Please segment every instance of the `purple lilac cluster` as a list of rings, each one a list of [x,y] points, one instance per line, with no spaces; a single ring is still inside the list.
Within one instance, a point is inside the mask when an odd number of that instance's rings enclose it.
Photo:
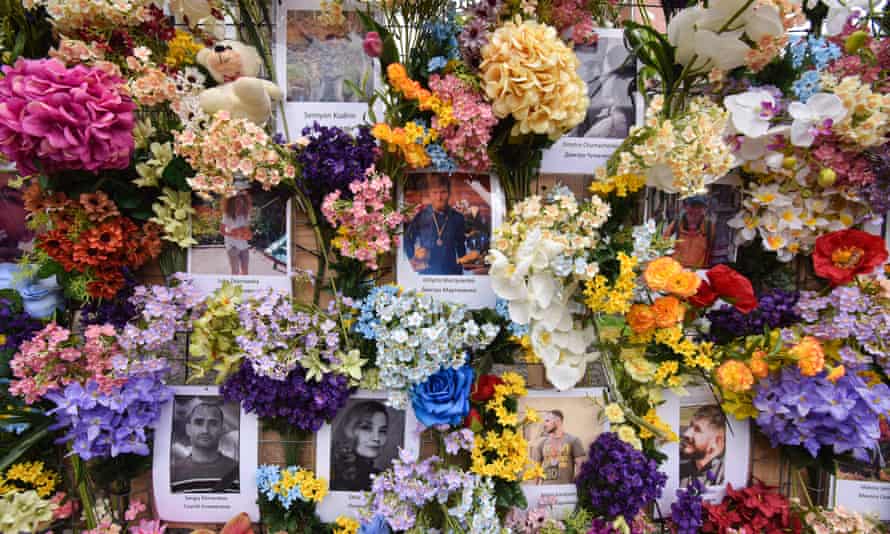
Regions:
[[[125,284],[118,292],[113,299],[105,300],[90,300],[81,309],[81,320],[84,326],[94,324],[98,325],[109,324],[113,325],[116,329],[121,330],[138,314],[137,306],[130,300],[137,285],[136,280],[128,270],[124,268]]]
[[[123,329],[118,341],[123,350],[133,353],[150,353],[156,355],[179,353],[175,339],[176,333],[191,331],[192,320],[202,313],[204,296],[186,275],[180,274],[174,278],[174,285],[168,287],[160,285],[140,286],[134,288],[130,303],[136,308],[136,315]]]
[[[31,317],[21,306],[9,298],[0,297],[0,330],[3,334],[0,345],[0,354],[13,353],[17,351],[20,344],[24,341],[29,340],[32,336],[43,328],[44,324],[40,321]]]
[[[154,425],[159,418],[162,405],[173,397],[173,391],[163,383],[168,370],[163,360],[152,360],[142,364],[131,365],[129,374],[123,384],[109,393],[103,392],[95,380],[90,380],[83,384],[76,382],[69,383],[64,390],[51,392],[45,396],[57,406],[47,413],[55,417],[56,423],[50,429],[66,429],[67,433],[56,442],[71,442],[73,452],[83,459],[114,457],[128,453],[145,456],[150,454],[148,429]]]
[[[607,432],[600,435],[590,448],[588,459],[584,462],[575,483],[578,489],[580,506],[606,519],[613,520],[621,516],[630,521],[642,509],[660,496],[667,479],[666,475],[658,471],[658,463],[620,439],[615,433]]]
[[[705,315],[711,324],[708,340],[718,343],[726,343],[735,338],[750,335],[762,334],[765,328],[773,329],[793,325],[801,319],[795,306],[799,298],[799,293],[795,291],[787,291],[776,288],[768,291],[758,297],[758,305],[751,313],[745,314],[730,305],[723,305],[719,308],[710,311]]]
[[[845,366],[855,369],[873,363],[880,365],[886,372],[890,371],[890,357],[886,352],[885,342],[890,336],[890,314],[879,299],[855,286],[838,286],[825,296],[815,292],[803,292],[797,306],[799,312],[804,322],[801,326],[802,334],[814,336],[822,340],[845,340],[844,344],[839,350],[839,354]]]
[[[342,197],[349,199],[352,195],[349,184],[356,180],[364,181],[366,176],[365,171],[373,164],[378,152],[377,145],[368,127],[357,128],[357,133],[354,137],[340,128],[323,126],[316,123],[311,127],[303,128],[302,135],[310,141],[297,153],[297,159],[301,167],[301,172],[297,181],[300,188],[314,206],[319,207],[327,194],[337,190],[341,191]]]
[[[671,520],[675,528],[676,534],[697,534],[700,530],[703,520],[702,494],[704,490],[702,482],[697,478],[693,478],[691,482],[684,488],[678,489],[676,493],[677,497],[676,501],[671,504]]]
[[[288,294],[270,289],[260,293],[239,306],[238,313],[243,333],[236,338],[242,357],[249,361],[257,375],[281,381],[286,379],[291,371],[301,363],[306,367],[324,367],[332,363],[338,363],[336,356],[341,341],[336,322],[319,312],[309,313],[296,310],[293,302]]]
[[[813,377],[803,376],[797,367],[784,367],[781,372],[773,374],[756,384],[753,405],[759,412],[756,422],[765,435],[769,437],[773,445],[802,446],[815,458],[822,447],[831,447],[836,454],[851,452],[858,458],[866,458],[867,451],[875,447],[880,436],[880,415],[890,412],[890,387],[882,383],[870,386],[856,373],[849,372],[833,383],[827,379],[825,371]]]
[[[255,413],[262,418],[276,419],[280,422],[285,422],[302,430],[316,432],[325,422],[330,421],[345,404],[352,391],[345,376],[333,373],[324,374],[319,381],[307,379],[306,372],[301,366],[296,366],[287,376],[285,380],[278,380],[257,374],[250,363],[245,360],[237,372],[228,377],[221,387],[221,394],[226,400],[240,402],[245,411]]]

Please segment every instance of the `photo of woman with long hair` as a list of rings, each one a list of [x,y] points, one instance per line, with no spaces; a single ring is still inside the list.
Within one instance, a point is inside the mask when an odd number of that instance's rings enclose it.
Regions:
[[[250,195],[247,189],[241,189],[233,196],[222,199],[222,216],[220,232],[224,238],[224,244],[231,270],[232,275],[248,275],[250,241],[251,237],[251,221],[252,203]]]
[[[331,477],[330,490],[335,491],[365,491],[371,489],[371,475],[382,472],[391,462],[395,456],[403,434],[404,424],[404,413],[386,407],[383,403],[376,400],[359,400],[347,408],[334,420],[331,447]]]

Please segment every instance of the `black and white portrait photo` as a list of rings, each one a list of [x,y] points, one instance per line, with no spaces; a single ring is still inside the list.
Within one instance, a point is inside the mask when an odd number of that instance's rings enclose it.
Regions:
[[[597,32],[599,37],[595,44],[575,47],[574,51],[580,63],[578,73],[587,85],[590,102],[585,119],[574,129],[567,133],[565,137],[624,139],[635,122],[635,101],[634,97],[636,68],[628,50],[625,46],[622,33],[618,31],[602,30]]]
[[[333,521],[340,515],[355,516],[363,502],[363,492],[371,489],[373,476],[386,471],[401,454],[414,458],[418,458],[420,447],[420,437],[418,423],[411,409],[398,410],[386,405],[387,393],[382,391],[357,390],[337,414],[330,424],[323,425],[316,435],[315,475],[329,481],[329,491],[317,507],[317,513],[323,521]]]
[[[153,493],[159,518],[168,521],[203,522],[224,522],[243,510],[254,520],[258,520],[256,473],[258,462],[259,438],[259,426],[257,417],[242,410],[239,402],[228,402],[223,399],[217,386],[178,386],[171,386],[174,391],[174,400],[164,406],[155,432],[152,469]]]
[[[658,506],[668,510],[676,498],[677,489],[686,487],[693,480],[699,480],[703,487],[702,497],[706,502],[717,503],[725,496],[727,484],[737,487],[743,487],[747,484],[750,465],[751,442],[750,423],[725,414],[709,388],[702,386],[687,387],[688,395],[680,396],[669,390],[663,392],[665,402],[657,410],[658,415],[678,435],[679,441],[664,443],[659,450],[667,456],[662,468],[669,476]]]
[[[240,487],[238,457],[239,447],[240,409],[238,403],[223,403],[219,397],[204,396],[178,395],[174,397],[174,413],[170,453],[171,493],[237,493]]]
[[[384,471],[397,456],[399,447],[404,446],[405,413],[386,406],[382,401],[374,399],[350,399],[345,407],[333,421],[333,431],[330,449],[332,459],[329,478],[331,491],[365,491],[371,489],[371,475]]]

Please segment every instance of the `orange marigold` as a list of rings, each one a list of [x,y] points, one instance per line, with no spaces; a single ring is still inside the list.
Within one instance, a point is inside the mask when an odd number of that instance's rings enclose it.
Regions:
[[[823,370],[825,366],[825,361],[823,348],[820,341],[814,337],[810,336],[806,336],[796,345],[789,352],[797,361],[799,369],[804,376],[814,376]]]
[[[734,360],[728,360],[719,367],[716,372],[718,384],[723,388],[734,393],[740,393],[750,390],[754,383],[754,377],[749,367],[740,361]]]
[[[655,314],[650,306],[643,304],[633,304],[625,317],[626,322],[635,333],[642,333],[650,331],[655,326],[656,322]]]

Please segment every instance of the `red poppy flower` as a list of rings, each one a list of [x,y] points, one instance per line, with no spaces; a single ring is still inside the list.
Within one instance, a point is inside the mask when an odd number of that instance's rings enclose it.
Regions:
[[[480,403],[488,401],[494,394],[496,385],[504,383],[502,379],[495,375],[487,374],[479,377],[471,394],[471,400],[474,402]]]
[[[757,307],[757,302],[751,282],[747,278],[731,268],[722,264],[714,267],[706,272],[712,290],[722,299],[730,303],[738,310],[745,314],[749,313]]]
[[[702,281],[698,288],[697,293],[688,299],[689,303],[693,305],[693,306],[705,308],[710,306],[717,300],[718,296],[707,281]]]
[[[819,237],[816,241],[813,256],[814,271],[820,277],[828,279],[832,285],[836,286],[850,282],[856,276],[860,274],[868,274],[888,259],[888,252],[883,238],[860,230],[852,229],[848,229],[829,233]]]

